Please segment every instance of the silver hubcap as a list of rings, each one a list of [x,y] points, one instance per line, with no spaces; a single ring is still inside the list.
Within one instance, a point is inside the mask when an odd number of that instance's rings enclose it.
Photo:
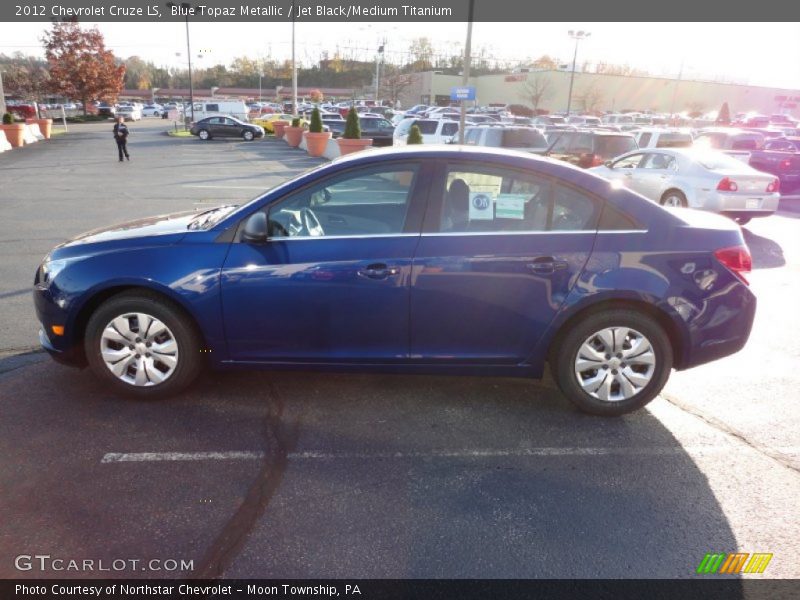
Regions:
[[[101,336],[100,351],[105,364],[116,377],[128,384],[136,386],[152,386],[162,383],[172,375],[178,363],[178,346],[174,336],[164,323],[152,316],[142,313],[128,313],[119,316],[107,324]]]
[[[207,139],[208,135],[208,133],[204,130],[203,130],[199,132],[199,137],[202,139]]]
[[[682,205],[681,199],[677,196],[671,195],[665,199],[664,204],[665,206],[676,207],[681,207]]]
[[[588,337],[579,349],[575,362],[575,372],[578,382],[585,392],[597,399],[613,402],[626,400],[638,394],[650,381],[654,373],[656,361],[654,352],[648,339],[640,333],[632,329],[621,327],[610,327],[597,332]]]

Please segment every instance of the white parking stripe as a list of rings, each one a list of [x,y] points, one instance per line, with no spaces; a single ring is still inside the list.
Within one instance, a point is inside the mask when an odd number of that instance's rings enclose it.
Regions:
[[[405,452],[321,452],[315,451],[293,452],[287,455],[289,459],[301,460],[318,459],[328,460],[335,459],[389,459],[519,457],[597,456],[618,455],[641,456],[653,456],[721,454],[752,449],[744,445],[672,447],[543,447],[512,449],[468,449],[415,451]],[[264,458],[266,453],[255,451],[223,451],[221,452],[200,452],[186,453],[174,452],[108,453],[102,458],[101,463],[184,461],[224,460],[251,460]],[[800,453],[800,447],[779,447],[773,449],[790,455]]]

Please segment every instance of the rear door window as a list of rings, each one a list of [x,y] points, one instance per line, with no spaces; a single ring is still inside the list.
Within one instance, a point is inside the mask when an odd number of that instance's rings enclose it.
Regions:
[[[443,124],[442,129],[442,136],[447,137],[451,137],[458,132],[458,123],[452,123],[448,122]]]
[[[606,158],[612,158],[636,149],[637,147],[636,143],[632,136],[596,136],[594,153]]]

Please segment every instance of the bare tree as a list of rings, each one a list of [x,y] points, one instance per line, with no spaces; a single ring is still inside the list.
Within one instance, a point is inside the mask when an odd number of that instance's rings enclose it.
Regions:
[[[394,106],[403,92],[415,83],[415,77],[411,74],[397,74],[384,78],[381,82],[382,89],[381,94],[384,98],[388,98]]]
[[[536,113],[541,103],[551,96],[553,84],[552,79],[547,75],[540,73],[534,73],[529,75],[523,86],[523,90],[520,93],[520,97],[530,104],[533,108]]]
[[[586,85],[575,97],[579,105],[584,113],[593,113],[598,112],[604,99],[603,91],[601,90],[596,81],[593,81]]]

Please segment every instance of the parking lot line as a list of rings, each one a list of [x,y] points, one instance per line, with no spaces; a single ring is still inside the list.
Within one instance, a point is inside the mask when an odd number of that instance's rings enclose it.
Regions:
[[[185,184],[181,187],[187,188],[208,189],[239,189],[260,190],[264,190],[266,186],[243,186],[221,185],[205,185]]]
[[[287,458],[295,460],[319,459],[323,460],[342,459],[395,459],[531,457],[590,456],[626,455],[635,456],[651,456],[725,454],[734,451],[753,450],[745,445],[702,445],[704,446],[627,447],[542,447],[507,449],[449,449],[402,452],[328,452],[308,451],[287,453]],[[131,453],[106,453],[100,463],[183,461],[226,460],[251,460],[264,458],[266,453],[258,451],[219,451],[215,452],[153,452]],[[789,454],[800,454],[800,447],[782,447],[774,449]]]

